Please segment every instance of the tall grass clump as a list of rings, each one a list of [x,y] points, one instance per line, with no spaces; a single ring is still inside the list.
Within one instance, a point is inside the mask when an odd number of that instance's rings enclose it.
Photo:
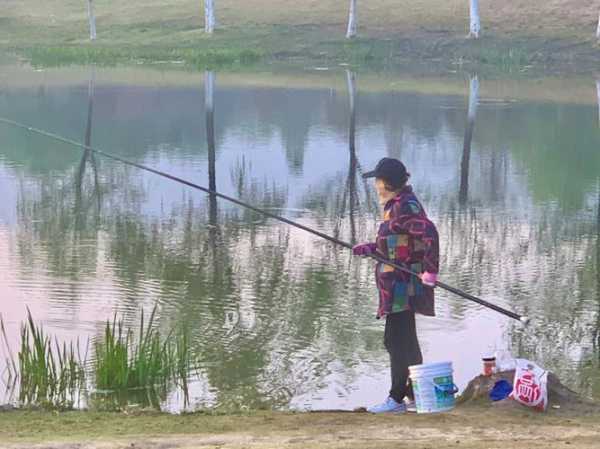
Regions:
[[[20,344],[17,357],[13,357],[4,323],[0,316],[0,335],[6,355],[5,370],[0,375],[11,395],[18,390],[19,405],[54,409],[70,409],[88,390],[88,382],[96,387],[92,397],[94,404],[106,408],[119,408],[131,404],[160,408],[161,401],[165,400],[172,387],[178,386],[184,393],[184,405],[188,404],[188,378],[192,364],[189,333],[187,327],[163,336],[155,324],[156,307],[147,321],[143,311],[138,329],[126,327],[122,320],[107,321],[102,334],[94,341],[95,356],[90,364],[86,363],[87,355],[82,358],[79,351],[79,343],[68,345],[46,335],[41,326],[36,326],[29,310],[26,322],[21,325]]]
[[[158,408],[160,401],[165,398],[170,386],[178,384],[182,387],[187,401],[187,377],[189,370],[189,348],[187,332],[180,333],[173,337],[172,333],[163,338],[154,323],[156,309],[154,309],[146,323],[143,311],[142,312],[137,339],[131,328],[126,329],[122,320],[107,321],[102,335],[95,343],[94,369],[97,393],[106,397],[109,405],[119,406],[132,401]]]
[[[134,47],[104,47],[95,45],[91,46],[38,47],[15,49],[16,53],[23,56],[35,67],[58,67],[79,64],[95,64],[105,66],[114,66],[120,64],[145,63],[151,63],[174,61],[183,62],[193,68],[217,68],[254,65],[265,57],[262,52],[249,48],[191,48],[138,46]]]
[[[9,352],[9,359],[7,363],[9,374],[9,379],[14,379],[14,385],[18,385],[19,391],[19,401],[21,405],[57,409],[67,409],[72,408],[75,401],[85,388],[86,377],[84,368],[85,362],[81,360],[78,343],[76,350],[73,344],[59,343],[55,338],[53,343],[51,338],[46,336],[41,326],[36,326],[28,308],[28,317],[26,322],[21,325],[20,340],[20,348],[17,356],[18,362],[18,368],[10,351],[3,321],[2,325],[2,337]]]
[[[482,48],[475,56],[475,60],[480,63],[493,66],[497,69],[507,72],[511,72],[516,71],[532,63],[532,56],[525,50],[518,48],[499,48],[493,47],[491,48]]]

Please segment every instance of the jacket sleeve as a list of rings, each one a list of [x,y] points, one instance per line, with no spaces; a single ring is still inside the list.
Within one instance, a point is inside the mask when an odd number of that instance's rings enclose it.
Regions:
[[[438,273],[439,269],[439,236],[436,228],[432,222],[431,230],[431,234],[425,242],[426,244],[426,248],[423,261],[424,267],[424,271],[431,273]]]

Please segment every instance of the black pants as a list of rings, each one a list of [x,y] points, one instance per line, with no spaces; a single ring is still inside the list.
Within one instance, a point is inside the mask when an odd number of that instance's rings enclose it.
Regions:
[[[416,332],[415,315],[411,310],[406,312],[394,313],[387,316],[386,320],[384,338],[384,344],[390,356],[391,368],[391,385],[390,396],[399,403],[407,396],[413,400],[412,388],[408,383],[408,367],[412,365],[421,364],[423,360]]]

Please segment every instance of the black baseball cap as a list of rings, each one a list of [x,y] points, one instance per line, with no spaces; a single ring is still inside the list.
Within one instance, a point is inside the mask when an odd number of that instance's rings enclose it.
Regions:
[[[397,159],[384,157],[378,162],[374,170],[367,172],[362,175],[363,178],[370,178],[375,177],[384,179],[391,182],[405,180],[411,175],[407,171],[403,163]]]

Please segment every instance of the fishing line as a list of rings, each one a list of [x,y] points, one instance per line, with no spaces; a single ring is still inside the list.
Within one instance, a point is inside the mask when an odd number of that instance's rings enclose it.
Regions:
[[[55,140],[88,150],[105,157],[155,174],[223,199],[258,213],[298,228],[351,250],[353,245],[335,238],[296,222],[243,202],[237,199],[209,189],[187,180],[120,157],[55,134],[8,119],[0,117],[0,122],[36,133]],[[483,306],[526,324],[529,322],[529,318],[508,310],[446,284],[440,281],[436,281],[436,286]],[[419,279],[419,274],[403,266],[391,262],[383,257],[376,254],[365,256],[390,266],[402,272],[415,276]]]

